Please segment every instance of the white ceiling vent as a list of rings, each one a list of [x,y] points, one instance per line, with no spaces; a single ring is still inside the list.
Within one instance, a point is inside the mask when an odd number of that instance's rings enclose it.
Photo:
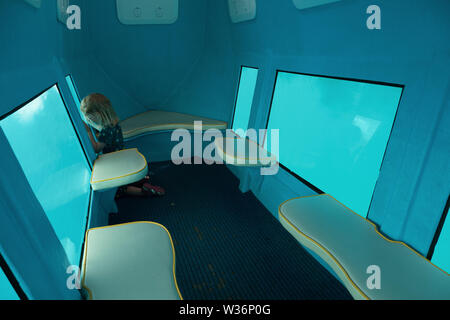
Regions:
[[[118,18],[121,23],[129,25],[146,24],[171,24],[177,22],[179,6],[178,0],[116,0]]]
[[[235,23],[251,20],[256,17],[256,4],[255,0],[228,0],[229,10],[230,17],[232,22]]]

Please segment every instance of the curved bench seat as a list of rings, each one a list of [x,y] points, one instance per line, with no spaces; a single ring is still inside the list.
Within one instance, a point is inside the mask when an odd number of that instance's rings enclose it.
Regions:
[[[82,285],[89,295],[89,299],[100,300],[178,300],[182,299],[177,283],[175,273],[175,253],[172,239],[167,229],[162,225],[152,222],[134,222],[125,224],[89,229],[86,235],[82,275]]]
[[[144,178],[148,171],[146,158],[135,148],[133,149],[127,149],[102,155],[101,155],[95,160],[91,177],[91,185],[93,190],[96,191],[113,188],[129,184],[140,180]]]
[[[450,299],[450,279],[449,275],[402,242],[389,240],[379,233],[375,225],[347,208],[329,195],[320,195],[289,200],[279,206],[279,219],[283,226],[303,245],[319,255],[334,271],[355,299],[408,300],[446,300]],[[368,280],[373,273],[369,266],[379,266],[381,288],[375,288],[369,289]]]
[[[277,161],[277,158],[269,153],[263,148],[255,142],[248,139],[244,139],[239,137],[227,137],[225,138],[216,138],[214,142],[215,144],[216,150],[221,159],[227,164],[238,166],[259,167],[270,166],[272,163]]]
[[[126,119],[120,122],[122,129],[123,135],[125,139],[130,139],[140,135],[152,132],[180,129],[194,130],[194,121],[202,121],[202,130],[215,129],[222,130],[227,128],[227,123],[222,121],[180,113],[156,110],[152,110],[147,112],[141,113]]]

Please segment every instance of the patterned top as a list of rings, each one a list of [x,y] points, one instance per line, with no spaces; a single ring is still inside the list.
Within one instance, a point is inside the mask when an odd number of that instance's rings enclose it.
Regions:
[[[100,131],[97,137],[98,141],[103,143],[107,145],[103,148],[103,154],[118,151],[123,149],[124,147],[123,136],[122,130],[119,124],[115,125],[117,126],[111,127],[107,127]]]

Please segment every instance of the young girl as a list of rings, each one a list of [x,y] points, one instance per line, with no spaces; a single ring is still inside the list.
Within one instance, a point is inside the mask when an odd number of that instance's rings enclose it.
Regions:
[[[101,94],[96,93],[87,96],[82,100],[80,108],[86,120],[85,127],[96,153],[102,152],[103,154],[122,150],[124,147],[122,130],[119,124],[119,119],[114,110],[108,98]],[[157,195],[164,195],[165,192],[163,188],[151,185],[147,175],[146,178],[138,182],[125,186],[119,188],[116,197],[119,197],[125,194],[138,196]],[[97,142],[94,137],[88,125],[92,126],[96,131]]]

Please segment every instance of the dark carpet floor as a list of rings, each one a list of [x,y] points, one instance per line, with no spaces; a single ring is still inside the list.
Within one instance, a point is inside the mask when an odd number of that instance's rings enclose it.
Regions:
[[[176,272],[178,284],[184,299],[189,300],[296,300],[300,299],[313,300],[324,299],[343,300],[352,299],[347,290],[298,243],[257,199],[251,192],[242,195],[238,188],[239,180],[223,165],[186,165],[176,166],[170,162],[152,164],[150,168],[152,183],[165,187],[167,194],[161,198],[123,198],[117,201],[119,212],[110,216],[110,225],[135,221],[153,221],[165,225],[173,237],[176,254]]]

